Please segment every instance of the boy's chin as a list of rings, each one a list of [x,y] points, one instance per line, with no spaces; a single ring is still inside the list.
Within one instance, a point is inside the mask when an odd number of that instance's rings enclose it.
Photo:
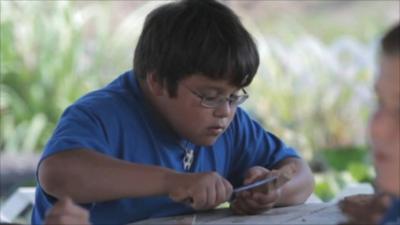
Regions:
[[[208,137],[200,138],[195,140],[191,140],[192,143],[196,145],[203,146],[210,146],[214,144],[218,138],[220,136],[214,136],[210,137],[210,136]]]

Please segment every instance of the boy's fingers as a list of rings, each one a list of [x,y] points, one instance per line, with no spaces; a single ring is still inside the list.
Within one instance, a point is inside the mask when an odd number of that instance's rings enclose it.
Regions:
[[[249,169],[244,180],[244,184],[249,184],[257,180],[258,179],[265,177],[269,170],[265,168],[258,166],[257,166]]]
[[[64,215],[59,215],[61,216],[50,216],[46,217],[44,224],[47,225],[86,225],[90,224],[87,219],[84,219],[76,217]]]
[[[207,189],[207,193],[205,207],[210,207],[216,204],[217,194],[217,188],[216,186],[218,185],[213,186],[215,187],[208,187]]]
[[[245,214],[252,215],[260,213],[262,210],[263,212],[263,207],[257,203],[257,202],[250,198],[251,199],[242,199],[237,203],[239,203],[238,206]]]
[[[242,203],[243,208],[250,212],[250,213],[254,211],[254,210],[259,208],[261,206],[258,203],[258,202],[251,198],[246,198],[248,199],[243,199],[243,205]]]
[[[223,180],[220,180],[217,184],[215,188],[216,190],[216,196],[215,205],[218,205],[223,202],[227,200],[227,194],[228,190],[226,189],[225,184]]]
[[[81,215],[83,216],[87,214],[86,210],[80,206],[74,203],[71,198],[67,197],[63,199],[62,198],[61,203],[62,205],[66,211],[67,212],[74,215]]]
[[[191,191],[189,190],[178,189],[177,191],[172,192],[169,196],[171,199],[177,202],[187,202],[189,203],[193,201]]]
[[[203,209],[205,205],[207,202],[207,190],[200,190],[195,193],[194,193],[193,197],[193,201],[192,206],[194,209]]]
[[[240,200],[235,200],[231,205],[230,207],[233,211],[235,214],[240,215],[246,215],[247,213],[242,207],[241,202],[240,204]]]
[[[71,198],[67,197],[64,197],[57,201],[54,205],[47,213],[48,216],[58,216],[60,217],[72,215],[77,216],[81,218],[87,218],[89,217],[89,213],[83,208],[73,202]]]
[[[249,215],[258,214],[271,208],[274,206],[274,202],[266,201],[263,203],[259,202],[259,199],[250,198],[248,199],[241,199],[240,203],[238,207],[242,209],[242,211],[246,212],[246,214],[251,214]]]
[[[242,191],[238,193],[238,197],[239,196],[242,198],[247,198],[251,197],[252,193],[253,192],[249,191],[245,190],[246,191]]]
[[[53,224],[60,224],[64,225],[71,224],[89,224],[89,212],[83,208],[73,202],[71,198],[67,197],[64,197],[57,201],[51,209],[47,212],[44,224],[48,225]]]
[[[53,207],[48,210],[47,209],[46,216],[50,218],[52,216],[58,215],[65,214],[66,197],[62,197],[55,203]]]
[[[275,203],[278,198],[278,195],[276,191],[273,191],[268,194],[266,194],[259,192],[255,192],[253,195],[253,199],[261,205],[267,205],[273,203]]]
[[[225,179],[222,180],[224,185],[225,191],[225,200],[229,200],[233,192],[233,188],[229,181]]]
[[[54,205],[54,207],[63,207],[73,204],[72,200],[70,200],[72,199],[66,196],[63,197],[61,197]]]

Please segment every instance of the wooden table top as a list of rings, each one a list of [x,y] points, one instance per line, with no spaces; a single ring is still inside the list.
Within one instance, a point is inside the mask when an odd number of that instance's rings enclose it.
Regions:
[[[261,214],[249,216],[241,216],[233,215],[229,209],[220,209],[188,215],[174,216],[172,217],[156,218],[140,221],[135,223],[131,223],[131,225],[136,224],[145,224],[154,225],[158,224],[181,225],[215,224],[220,225],[224,224],[229,225],[234,224],[238,225],[259,224],[315,224],[334,225],[346,220],[345,216],[341,212],[337,205],[333,203],[310,203],[295,206],[274,208]]]

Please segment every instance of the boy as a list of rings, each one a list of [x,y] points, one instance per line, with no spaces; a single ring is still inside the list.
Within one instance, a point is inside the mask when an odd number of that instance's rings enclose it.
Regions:
[[[400,224],[400,178],[399,174],[400,170],[400,80],[400,24],[398,24],[386,33],[381,42],[381,53],[379,71],[375,85],[375,89],[378,101],[378,105],[376,110],[371,119],[369,130],[374,159],[374,164],[377,175],[375,180],[377,187],[377,194],[373,196],[364,196],[363,204],[349,204],[352,197],[345,199],[342,204],[343,209],[350,219],[344,224]]]
[[[400,132],[400,25],[399,23],[386,34],[382,40],[382,53],[378,78],[375,84],[375,88],[378,99],[378,106],[371,120],[370,128],[371,142],[374,155],[374,163],[377,174],[376,183],[380,191],[388,194],[392,196],[391,209],[388,210],[387,214],[380,218],[380,224],[400,224]]]
[[[234,13],[223,4],[210,0],[185,0],[167,4],[151,12],[147,17],[135,51],[134,69],[123,74],[106,87],[88,94],[66,109],[45,149],[38,167],[38,183],[35,206],[32,218],[32,224],[42,223],[45,211],[49,208],[62,196],[69,196],[90,211],[90,219],[93,224],[121,224],[149,218],[175,215],[213,208],[229,199],[234,187],[253,182],[269,175],[270,170],[278,170],[287,165],[293,165],[295,169],[294,177],[279,189],[268,192],[262,188],[239,195],[231,205],[233,212],[240,214],[254,214],[278,205],[290,205],[303,203],[313,191],[313,179],[308,165],[290,148],[274,135],[266,131],[237,106],[247,99],[248,95],[244,88],[250,84],[258,68],[259,58],[255,44]]]

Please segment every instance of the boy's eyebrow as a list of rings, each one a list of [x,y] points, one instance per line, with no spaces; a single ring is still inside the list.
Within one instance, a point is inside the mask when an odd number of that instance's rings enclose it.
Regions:
[[[206,90],[214,90],[220,92],[224,91],[223,90],[223,88],[212,86],[199,86],[199,89]]]
[[[227,93],[227,91],[225,89],[217,87],[207,87],[203,88],[199,88],[198,92],[199,91],[203,91],[201,92],[210,91],[215,91],[217,95],[226,94],[233,95],[237,95],[241,89],[237,89],[232,91],[232,92]]]
[[[226,89],[218,86],[208,85],[199,85],[198,88],[202,90],[212,91],[216,91],[220,93],[226,92]],[[237,88],[233,90],[233,92],[237,92],[241,90],[241,88]]]

